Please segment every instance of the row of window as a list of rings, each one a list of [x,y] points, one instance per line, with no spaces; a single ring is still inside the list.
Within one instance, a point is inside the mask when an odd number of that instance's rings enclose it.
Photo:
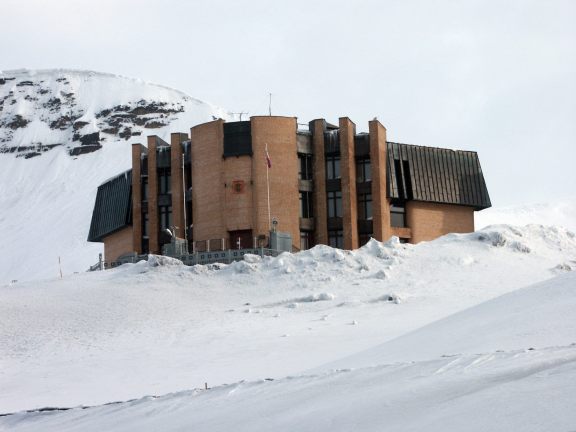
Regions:
[[[171,194],[171,174],[170,169],[159,169],[158,172],[158,194]],[[142,201],[147,201],[149,198],[149,184],[148,177],[144,177],[141,181],[141,187]]]
[[[326,176],[327,180],[335,180],[341,178],[340,167],[340,155],[327,155],[325,160],[326,166]],[[299,154],[299,167],[298,178],[302,180],[313,180],[312,163],[312,156],[305,154]],[[158,169],[158,194],[167,194],[171,193],[171,172],[169,168]],[[371,166],[370,159],[362,159],[356,161],[356,172],[357,182],[366,182],[371,180]],[[149,197],[149,191],[148,178],[142,178],[142,200],[147,201]]]
[[[173,225],[172,206],[158,206],[159,216],[160,230],[163,230],[169,228]],[[149,228],[149,212],[142,212],[142,237],[149,237],[150,233]]]

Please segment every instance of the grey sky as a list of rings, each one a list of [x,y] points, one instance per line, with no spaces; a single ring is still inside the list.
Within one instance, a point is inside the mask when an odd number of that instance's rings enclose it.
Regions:
[[[478,150],[494,205],[549,201],[576,194],[576,1],[431,1],[259,1],[108,0],[92,1],[67,0],[0,0],[0,69],[65,67],[109,72],[143,79],[174,87],[196,97],[233,111],[250,111],[250,115],[267,114],[269,92],[273,92],[273,114],[297,116],[302,123],[321,116],[334,123],[341,116],[349,116],[361,131],[367,129],[367,121],[376,116],[387,127],[389,140],[415,144]]]

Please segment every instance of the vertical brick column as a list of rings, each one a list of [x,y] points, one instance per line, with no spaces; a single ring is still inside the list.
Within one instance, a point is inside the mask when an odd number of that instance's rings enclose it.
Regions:
[[[313,161],[313,179],[314,185],[313,194],[313,212],[315,225],[314,238],[315,244],[328,244],[327,215],[326,171],[324,145],[324,141],[325,119],[318,119],[312,121],[309,128],[312,133]]]
[[[224,204],[225,192],[223,176],[223,154],[224,144],[223,120],[219,119],[214,121],[198,125],[192,128],[190,133],[191,141],[192,201],[193,237],[195,241],[201,241],[228,237],[224,219]]]
[[[133,250],[139,254],[143,252],[142,245],[142,204],[141,170],[141,159],[142,153],[146,151],[145,147],[140,144],[133,144],[132,147],[132,220]]]
[[[341,165],[342,211],[343,209],[343,245],[344,249],[358,249],[357,205],[356,186],[356,168],[354,156],[354,147],[355,125],[350,119],[344,117],[339,119],[340,141]]]
[[[378,120],[373,120],[369,122],[370,158],[371,162],[372,182],[373,235],[374,238],[380,241],[386,241],[391,235],[390,212],[390,208],[387,196],[387,152],[386,129]]]
[[[278,230],[282,232],[289,232],[292,237],[292,244],[298,248],[300,243],[299,214],[297,136],[297,120],[293,117],[267,116],[252,116],[251,121],[251,133],[253,157],[252,162],[253,197],[252,228],[254,237],[261,234],[268,235],[270,228],[268,209],[267,184],[266,145],[272,162],[272,167],[269,171],[270,201],[271,218],[277,217],[279,223]]]
[[[158,202],[158,190],[157,167],[157,136],[147,136],[148,144],[148,204],[149,226],[149,251],[153,254],[160,254],[159,237],[159,225]]]
[[[184,238],[185,229],[184,222],[184,196],[183,173],[182,167],[183,163],[182,155],[183,151],[182,142],[187,140],[188,138],[187,134],[179,133],[171,133],[171,185],[172,205],[173,223],[176,227],[176,237]]]

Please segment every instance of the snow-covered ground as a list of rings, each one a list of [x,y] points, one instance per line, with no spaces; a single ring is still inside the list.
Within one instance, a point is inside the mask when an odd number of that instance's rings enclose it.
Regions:
[[[372,242],[357,251],[343,251],[321,246],[304,252],[263,259],[252,256],[230,266],[184,266],[170,258],[153,257],[148,261],[103,272],[84,273],[103,247],[86,241],[97,185],[130,166],[130,145],[153,133],[168,141],[170,132],[188,130],[191,125],[229,114],[171,89],[113,75],[78,71],[56,70],[0,72],[0,235],[5,245],[0,256],[0,415],[0,429],[25,431],[178,430],[212,431],[297,430],[557,431],[576,430],[576,272],[576,201],[489,209],[476,214],[477,233],[453,235],[415,245]],[[68,151],[80,145],[75,134],[85,135],[100,131],[102,149],[72,158]],[[78,407],[70,410],[49,412],[24,412],[45,407]],[[59,279],[59,256],[64,277]]]
[[[552,202],[509,206],[498,206],[475,213],[475,223],[477,230],[489,225],[498,224],[520,225],[533,224],[538,224],[562,226],[576,233],[576,197],[573,196]]]
[[[7,413],[48,406],[69,407],[138,399],[128,403],[48,413],[24,413],[0,417],[0,428],[19,430],[383,430],[565,430],[576,421],[570,405],[576,396],[576,318],[572,312],[576,301],[576,235],[562,228],[533,225],[525,227],[494,226],[472,234],[452,235],[417,245],[372,242],[357,251],[346,252],[323,246],[297,254],[259,260],[256,256],[218,270],[200,266],[189,268],[164,258],[99,273],[71,275],[58,279],[0,287],[0,412]],[[194,390],[207,382],[211,390]]]
[[[191,126],[211,120],[215,117],[232,118],[220,109],[192,98],[176,90],[138,80],[102,73],[56,69],[43,71],[8,71],[0,75],[0,233],[4,246],[0,254],[0,283],[53,277],[59,274],[59,256],[63,274],[84,271],[98,260],[98,255],[103,249],[102,244],[86,242],[98,184],[131,167],[131,143],[146,143],[146,136],[155,134],[169,142],[171,132],[188,132]],[[100,130],[102,148],[94,152],[72,157],[69,153],[71,148],[82,147],[79,141],[73,141],[75,134],[86,135]]]

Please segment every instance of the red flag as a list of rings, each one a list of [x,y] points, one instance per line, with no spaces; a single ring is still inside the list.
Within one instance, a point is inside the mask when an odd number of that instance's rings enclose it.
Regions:
[[[271,164],[271,160],[266,146],[265,152],[266,158],[266,162],[268,169],[270,169],[272,165]]]

